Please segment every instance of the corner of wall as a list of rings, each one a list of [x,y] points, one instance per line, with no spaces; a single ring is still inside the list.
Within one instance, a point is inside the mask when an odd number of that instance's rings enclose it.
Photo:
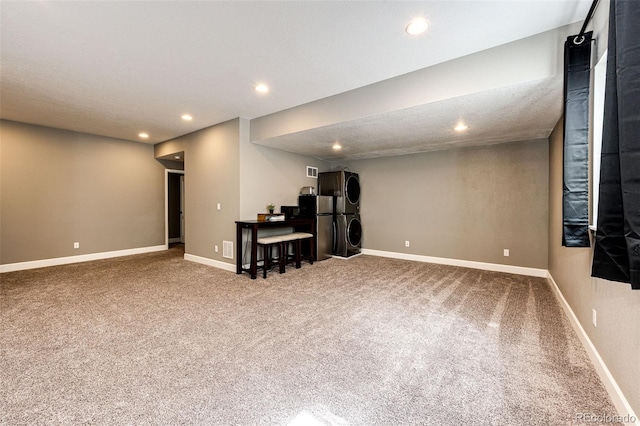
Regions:
[[[591,277],[592,248],[562,248],[563,129],[563,123],[561,118],[549,138],[549,247],[548,251],[549,276],[562,304],[578,335],[583,341],[601,377],[621,415],[640,412],[640,370],[638,366],[638,357],[640,350],[640,292],[635,292],[626,284],[612,282]],[[593,323],[592,318],[594,310],[597,314],[597,323]]]

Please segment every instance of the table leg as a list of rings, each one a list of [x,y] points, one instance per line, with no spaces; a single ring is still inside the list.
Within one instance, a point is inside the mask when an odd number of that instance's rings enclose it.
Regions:
[[[313,236],[310,240],[310,264],[313,264],[314,260],[315,258],[316,260],[316,249],[315,236]]]
[[[242,226],[239,224],[237,224],[236,237],[236,274],[242,274]]]
[[[310,239],[310,252],[311,256],[310,259],[310,263],[313,264],[313,261],[317,259],[316,247],[317,247],[316,243],[317,233],[317,220],[313,220],[310,227],[311,229],[310,233],[314,236]]]
[[[251,252],[250,271],[251,279],[256,279],[257,275],[257,239],[258,229],[257,225],[253,225],[251,229]]]

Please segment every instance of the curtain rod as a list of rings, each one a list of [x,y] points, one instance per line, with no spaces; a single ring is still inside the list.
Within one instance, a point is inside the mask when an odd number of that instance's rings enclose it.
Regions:
[[[596,8],[599,1],[600,0],[593,0],[592,4],[585,20],[579,34],[573,39],[574,43],[578,45],[583,43],[585,40],[584,35],[585,31],[588,24],[591,20]]]

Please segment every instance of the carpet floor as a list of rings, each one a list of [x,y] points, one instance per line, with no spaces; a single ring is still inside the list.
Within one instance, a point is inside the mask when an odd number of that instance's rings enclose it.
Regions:
[[[255,279],[183,260],[181,247],[162,252],[2,274],[0,296],[0,424],[134,424],[287,425],[580,425],[583,414],[616,415],[616,410],[545,279],[361,255],[347,260],[331,259]]]

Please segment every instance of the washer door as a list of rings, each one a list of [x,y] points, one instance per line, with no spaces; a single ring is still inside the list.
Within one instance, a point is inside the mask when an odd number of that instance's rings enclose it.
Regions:
[[[358,218],[354,217],[349,222],[347,229],[347,239],[351,247],[358,248],[360,247],[362,234],[362,229],[361,224]]]
[[[346,194],[345,195],[347,199],[350,204],[355,205],[359,203],[360,197],[360,187],[358,178],[353,175],[349,175],[345,183],[345,190]]]

